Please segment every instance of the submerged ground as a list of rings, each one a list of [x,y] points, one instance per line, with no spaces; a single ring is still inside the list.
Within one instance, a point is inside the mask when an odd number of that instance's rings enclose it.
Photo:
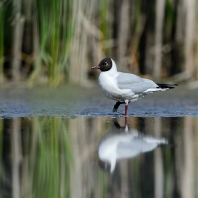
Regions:
[[[91,88],[87,88],[71,85],[59,86],[57,89],[41,86],[31,88],[24,85],[11,84],[0,88],[0,117],[18,117],[41,116],[58,116],[71,118],[72,117],[85,116],[89,117],[108,116],[121,116],[124,111],[124,105],[121,105],[119,109],[119,113],[113,113],[112,110],[115,102],[107,98],[102,94],[97,85]],[[151,94],[133,103],[129,103],[129,116],[148,117],[177,117],[189,115],[194,116],[198,115],[198,90],[189,90],[184,86],[180,86],[175,89]]]

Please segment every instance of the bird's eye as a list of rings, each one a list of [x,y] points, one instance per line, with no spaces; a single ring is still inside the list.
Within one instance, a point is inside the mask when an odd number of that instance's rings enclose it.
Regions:
[[[109,64],[106,62],[103,64],[106,66]]]

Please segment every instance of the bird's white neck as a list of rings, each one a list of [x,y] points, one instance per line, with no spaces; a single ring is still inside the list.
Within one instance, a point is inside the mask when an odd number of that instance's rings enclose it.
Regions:
[[[104,73],[110,76],[115,76],[117,73],[117,68],[115,63],[111,58],[112,64],[112,68],[108,71],[107,71]]]

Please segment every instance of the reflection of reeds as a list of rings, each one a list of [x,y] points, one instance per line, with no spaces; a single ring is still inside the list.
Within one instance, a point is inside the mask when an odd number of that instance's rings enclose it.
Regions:
[[[13,128],[11,140],[12,154],[12,190],[13,197],[21,197],[25,196],[36,197],[69,197],[70,191],[70,173],[72,157],[71,155],[70,144],[68,137],[68,133],[66,128],[66,124],[63,119],[53,118],[34,118],[32,122],[18,119],[13,120]],[[22,125],[19,123],[22,122]]]
[[[195,183],[196,175],[193,173],[195,173],[195,169],[194,165],[195,161],[194,159],[195,155],[194,148],[194,135],[193,131],[194,127],[193,122],[194,118],[192,117],[186,117],[184,122],[183,141],[184,139],[183,149],[184,155],[182,169],[181,186],[181,193],[182,197],[194,197],[198,196],[195,193]]]
[[[2,157],[3,143],[3,138],[2,140],[3,134],[3,128],[2,124],[3,120],[0,120],[0,183],[2,183]],[[0,191],[2,191],[1,187],[0,186]]]
[[[12,142],[11,147],[12,166],[12,197],[15,198],[20,198],[20,177],[20,165],[22,157],[21,148],[21,129],[20,118],[14,118],[12,122],[12,126],[11,141]]]
[[[155,198],[162,198],[163,196],[164,179],[163,168],[163,164],[162,151],[160,149],[156,149],[155,153],[154,154],[154,164],[155,178],[154,183],[155,181]],[[154,118],[154,133],[156,137],[160,137],[161,135],[161,127],[162,129],[161,122],[161,118]]]
[[[34,194],[35,197],[68,197],[70,189],[70,176],[71,156],[70,145],[67,132],[64,121],[62,119],[54,118],[49,119],[45,118],[39,119],[35,118],[34,123],[37,127],[34,129],[33,133],[37,133],[37,137],[38,137],[35,155],[35,158],[31,158],[32,162],[34,162],[34,166],[30,165],[32,167],[33,175],[33,185],[31,194]]]
[[[2,133],[2,121],[0,121],[0,155],[3,155],[3,159],[8,161],[0,164],[0,182],[4,183],[0,186],[0,190],[5,190],[5,182],[13,186],[12,191],[13,197],[80,197],[84,198],[97,197],[145,197],[145,195],[152,197],[197,197],[196,186],[198,179],[196,167],[197,167],[197,118],[190,117],[184,118],[168,118],[164,119],[158,118],[145,118],[141,119],[133,118],[128,118],[131,128],[139,128],[142,124],[141,131],[146,135],[153,135],[157,137],[162,137],[165,135],[170,141],[170,147],[162,148],[158,148],[154,151],[146,154],[142,154],[132,159],[119,161],[114,173],[110,174],[100,169],[97,163],[97,147],[101,137],[110,130],[113,130],[111,122],[105,122],[106,118],[86,118],[82,117],[75,119],[68,119],[50,117],[37,117],[30,120],[17,118],[9,120]],[[118,118],[120,125],[124,127],[124,118]]]

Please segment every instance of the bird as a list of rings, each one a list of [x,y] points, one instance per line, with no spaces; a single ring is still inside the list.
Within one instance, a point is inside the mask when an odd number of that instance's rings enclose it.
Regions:
[[[113,59],[109,58],[103,58],[97,66],[93,66],[92,69],[99,69],[101,72],[98,79],[98,83],[101,90],[104,94],[107,97],[116,101],[116,103],[113,108],[113,112],[117,112],[118,108],[119,108],[120,104],[125,104],[125,110],[124,115],[127,116],[128,106],[129,103],[137,100],[144,96],[154,92],[160,91],[164,91],[168,89],[172,89],[179,85],[175,84],[158,84],[148,79],[139,77],[139,76],[130,73],[126,73],[117,71],[116,63],[115,63]]]
[[[135,129],[128,129],[128,125],[126,125],[125,128],[119,128],[119,131],[115,130],[116,129],[112,130],[104,135],[100,140],[98,146],[98,155],[100,160],[99,163],[100,167],[110,172],[111,174],[115,170],[116,164],[118,160],[133,158],[145,152],[148,152],[153,150],[159,146],[168,146],[169,144],[168,140],[164,138],[158,138],[146,135],[142,134],[144,133],[139,132]]]

